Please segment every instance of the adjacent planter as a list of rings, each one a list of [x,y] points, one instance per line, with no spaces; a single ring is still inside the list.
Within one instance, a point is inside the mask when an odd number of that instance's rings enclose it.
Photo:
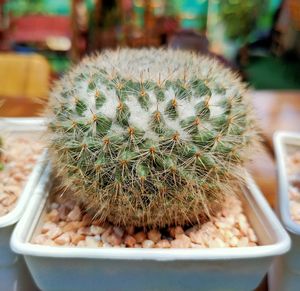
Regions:
[[[278,132],[274,136],[274,142],[277,161],[279,187],[278,196],[278,207],[277,212],[284,226],[290,234],[292,241],[292,247],[290,252],[284,256],[275,260],[269,275],[269,280],[270,290],[281,291],[295,291],[299,290],[300,282],[300,225],[292,220],[289,208],[289,199],[288,190],[289,184],[286,163],[286,159],[287,155],[292,153],[296,150],[300,150],[300,133]]]
[[[15,207],[7,214],[0,217],[0,290],[33,290],[32,280],[31,280],[22,257],[17,255],[11,251],[9,244],[11,234],[17,221],[20,219],[25,210],[25,209],[34,189],[37,184],[46,165],[46,151],[40,157],[37,162],[28,179],[28,181],[24,187],[22,192],[19,197]],[[41,132],[45,130],[44,119],[38,118],[2,118],[0,121],[0,131],[21,133],[30,132]]]
[[[45,207],[51,184],[50,166],[45,171],[22,218],[19,222],[12,235],[11,244],[13,251],[23,255],[34,279],[39,288],[43,290],[123,290],[246,290],[251,290],[256,288],[268,270],[275,256],[281,255],[290,249],[290,239],[252,179],[248,178],[248,184],[244,192],[248,194],[243,196],[245,211],[251,224],[255,230],[261,246],[242,248],[196,249],[169,249],[99,248],[59,247],[36,245],[30,243],[31,236],[39,226],[39,221]]]

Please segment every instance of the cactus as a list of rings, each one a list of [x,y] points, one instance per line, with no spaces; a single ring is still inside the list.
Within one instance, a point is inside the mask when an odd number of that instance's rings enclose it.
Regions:
[[[117,51],[107,51],[92,57],[88,57],[60,80],[52,91],[49,103],[49,141],[50,155],[60,181],[85,208],[89,212],[102,221],[108,221],[116,225],[124,225],[161,227],[174,224],[181,225],[200,222],[209,217],[222,205],[225,195],[234,195],[236,185],[242,182],[241,168],[255,139],[256,133],[249,104],[245,98],[246,89],[237,76],[213,60],[187,52],[152,49],[135,50],[131,49],[121,49]]]

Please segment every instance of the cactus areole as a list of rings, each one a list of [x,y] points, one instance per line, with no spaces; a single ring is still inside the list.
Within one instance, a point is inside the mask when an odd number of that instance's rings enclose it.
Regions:
[[[88,57],[62,78],[54,87],[49,101],[50,121],[49,126],[51,159],[61,182],[88,211],[101,220],[124,226],[161,227],[168,225],[181,225],[200,222],[211,215],[216,208],[221,205],[226,195],[234,195],[236,185],[242,181],[241,168],[256,135],[248,103],[245,99],[245,87],[236,75],[213,60],[188,52],[152,49],[135,50],[131,49],[122,49],[115,51],[107,51],[95,56]]]

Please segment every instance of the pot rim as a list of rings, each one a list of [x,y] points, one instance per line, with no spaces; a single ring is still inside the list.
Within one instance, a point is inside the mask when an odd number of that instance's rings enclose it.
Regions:
[[[270,257],[286,253],[290,248],[291,242],[289,237],[251,177],[247,173],[247,188],[252,195],[246,198],[248,203],[257,205],[255,212],[258,216],[263,216],[268,220],[264,227],[263,231],[273,239],[273,243],[259,246],[249,247],[201,249],[154,249],[120,248],[91,248],[75,247],[47,246],[32,244],[28,242],[37,224],[47,199],[48,193],[45,194],[45,185],[50,184],[50,176],[51,168],[49,163],[38,185],[23,216],[16,226],[11,238],[11,247],[14,252],[25,255],[31,256],[59,258],[107,259],[130,260],[148,260],[163,261],[186,260],[232,260],[249,259],[265,257]]]
[[[279,183],[278,192],[278,209],[279,215],[286,229],[290,232],[296,235],[300,235],[300,224],[296,223],[291,217],[289,206],[288,188],[289,186],[288,179],[288,175],[286,169],[285,159],[286,155],[286,146],[299,146],[300,151],[300,132],[278,131],[273,134],[273,140],[277,162],[277,174]]]

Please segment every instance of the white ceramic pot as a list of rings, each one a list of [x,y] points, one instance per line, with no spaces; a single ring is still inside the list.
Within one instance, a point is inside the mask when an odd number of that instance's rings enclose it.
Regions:
[[[260,246],[254,247],[202,249],[163,249],[105,248],[56,247],[30,244],[30,241],[35,230],[39,225],[40,218],[44,210],[51,184],[49,173],[51,168],[47,168],[34,193],[24,215],[15,229],[11,241],[11,248],[17,253],[24,255],[27,264],[36,283],[41,290],[73,290],[120,290],[124,291],[145,290],[239,290],[252,290],[256,288],[267,272],[275,256],[281,255],[290,249],[290,239],[252,179],[248,178],[248,185],[244,191],[248,195],[243,195],[244,208],[250,222],[258,235]]]
[[[46,151],[39,158],[28,179],[28,181],[21,192],[15,207],[7,214],[0,217],[0,290],[13,290],[17,291],[26,290],[33,290],[34,286],[22,257],[17,255],[11,251],[9,244],[10,238],[15,225],[24,212],[30,198],[41,176],[46,164]],[[18,133],[33,132],[42,132],[46,129],[44,120],[40,118],[2,118],[0,121],[0,132]]]
[[[291,154],[297,150],[300,151],[300,133],[278,132],[274,136],[274,143],[277,161],[278,178],[279,184],[277,212],[284,226],[290,234],[292,241],[291,251],[275,261],[269,274],[269,285],[271,291],[296,291],[300,290],[300,225],[292,220],[289,208],[289,197],[288,192],[289,184],[286,163],[286,159],[287,155]]]

